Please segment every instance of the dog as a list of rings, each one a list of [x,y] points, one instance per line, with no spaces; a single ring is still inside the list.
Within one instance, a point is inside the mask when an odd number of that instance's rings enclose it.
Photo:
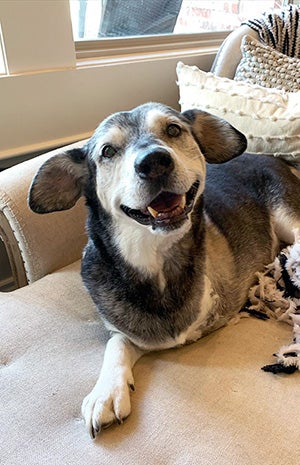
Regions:
[[[36,213],[47,213],[71,208],[81,196],[85,196],[88,210],[87,228],[88,242],[83,253],[82,278],[107,328],[112,334],[107,344],[99,379],[90,394],[83,400],[82,413],[91,436],[95,438],[100,430],[116,422],[121,423],[131,413],[130,392],[134,390],[133,366],[145,352],[171,348],[192,342],[225,325],[239,312],[246,302],[249,289],[254,283],[255,275],[274,259],[282,242],[290,244],[293,240],[292,229],[300,226],[300,182],[296,171],[281,159],[269,156],[246,154],[246,137],[225,121],[200,110],[190,110],[182,113],[158,103],[146,103],[132,110],[113,114],[104,120],[83,148],[76,148],[48,159],[34,177],[29,194],[29,206]]]

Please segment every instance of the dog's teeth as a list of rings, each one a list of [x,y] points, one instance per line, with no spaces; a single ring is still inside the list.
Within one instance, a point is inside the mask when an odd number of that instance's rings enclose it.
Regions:
[[[179,206],[180,207],[183,209],[185,208],[186,202],[186,197],[187,196],[183,195],[180,203]]]
[[[157,217],[159,213],[154,209],[152,207],[148,206],[147,209],[151,215],[152,216],[155,218]]]

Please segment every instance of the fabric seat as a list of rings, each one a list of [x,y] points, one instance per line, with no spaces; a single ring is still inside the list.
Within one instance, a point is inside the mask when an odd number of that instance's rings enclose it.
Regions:
[[[1,296],[0,307],[1,368],[0,373],[1,409],[0,423],[1,439],[0,462],[6,465],[33,464],[77,465],[86,463],[90,465],[175,464],[239,464],[290,465],[297,462],[300,451],[297,422],[300,413],[299,396],[299,373],[291,376],[276,376],[262,372],[259,367],[272,360],[272,352],[291,337],[289,325],[272,321],[265,322],[250,318],[243,319],[236,325],[229,326],[190,346],[143,356],[134,369],[136,390],[132,395],[132,415],[120,426],[116,425],[106,430],[93,443],[86,430],[80,412],[81,400],[92,388],[97,378],[108,334],[95,313],[94,308],[82,285],[79,273],[80,262],[76,262],[21,289]]]

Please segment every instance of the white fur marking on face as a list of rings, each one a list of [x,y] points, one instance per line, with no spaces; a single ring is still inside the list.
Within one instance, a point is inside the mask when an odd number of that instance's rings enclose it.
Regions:
[[[162,121],[166,120],[167,116],[164,112],[158,109],[151,109],[147,114],[145,122],[146,124],[147,129],[154,132],[160,129],[162,124]]]
[[[99,140],[94,151],[93,156],[94,161],[97,162],[99,156],[101,152],[101,148],[106,144],[111,145],[117,148],[122,146],[123,145],[125,140],[126,140],[126,131],[122,128],[118,126],[111,126],[106,132],[105,130],[105,135],[101,136]]]
[[[116,189],[123,187],[119,184],[127,180],[128,183],[128,176],[124,168],[124,164],[116,152],[115,156],[116,160],[104,160],[98,161],[101,154],[101,149],[106,145],[112,145],[117,151],[121,150],[126,140],[126,130],[117,126],[112,126],[105,132],[105,136],[100,137],[96,147],[94,150],[93,157],[97,167],[96,182],[96,189],[99,200],[106,211],[111,212],[113,199],[116,194]]]

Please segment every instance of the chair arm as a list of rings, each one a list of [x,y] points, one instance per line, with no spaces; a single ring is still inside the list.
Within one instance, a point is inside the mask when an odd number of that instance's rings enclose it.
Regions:
[[[242,58],[241,47],[241,43],[242,39],[245,35],[249,35],[259,40],[259,36],[257,32],[245,25],[243,25],[228,35],[220,47],[213,63],[211,70],[212,73],[218,76],[222,77],[226,77],[230,79],[234,78],[237,66]]]
[[[33,282],[50,273],[79,259],[86,241],[85,228],[86,213],[83,198],[71,210],[41,215],[32,212],[27,205],[28,190],[35,174],[44,161],[54,155],[70,148],[82,146],[84,141],[55,150],[14,166],[0,173],[0,235],[7,250],[13,276],[18,288]]]

